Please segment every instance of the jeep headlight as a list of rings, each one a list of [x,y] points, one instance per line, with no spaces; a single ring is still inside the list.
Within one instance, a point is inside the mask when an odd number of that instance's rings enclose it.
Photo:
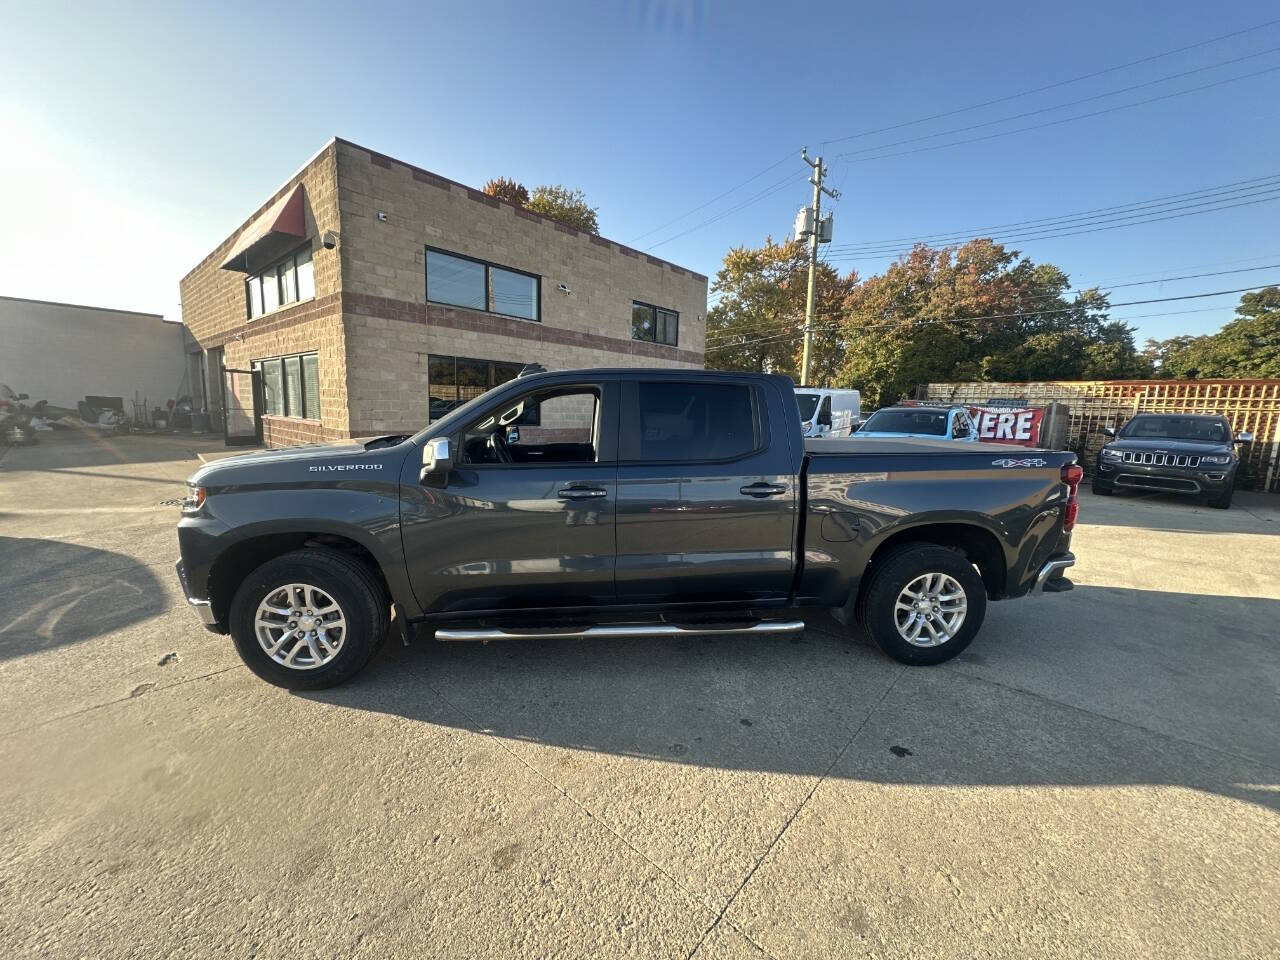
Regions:
[[[1231,455],[1227,454],[1213,455],[1202,456],[1200,460],[1201,464],[1216,465],[1228,465],[1231,461]]]
[[[1122,458],[1122,453],[1120,450],[1104,447],[1101,451],[1101,455],[1102,459],[1112,461],[1120,461]]]

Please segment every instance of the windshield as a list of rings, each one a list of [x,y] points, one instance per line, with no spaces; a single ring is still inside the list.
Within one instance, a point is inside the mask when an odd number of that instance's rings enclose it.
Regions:
[[[1120,430],[1120,436],[1127,438],[1141,438],[1189,440],[1223,443],[1227,442],[1230,435],[1228,426],[1224,421],[1192,417],[1164,416],[1143,416],[1132,419]]]
[[[873,414],[858,432],[907,433],[940,436],[945,436],[947,428],[947,412],[943,411],[907,408],[894,408],[877,411]]]
[[[802,421],[808,421],[812,419],[819,400],[819,395],[808,393],[797,393],[796,397],[799,409],[800,416]]]

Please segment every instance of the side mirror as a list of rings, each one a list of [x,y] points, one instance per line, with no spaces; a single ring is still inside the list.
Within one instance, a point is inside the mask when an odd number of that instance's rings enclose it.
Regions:
[[[453,468],[449,441],[447,437],[430,439],[423,451],[420,479],[425,480],[431,475],[446,473]]]
[[[1254,438],[1254,434],[1251,432],[1238,432],[1235,437],[1235,442],[1242,444],[1249,444],[1253,442]]]
[[[817,421],[819,425],[828,427],[832,425],[832,417],[830,413],[820,413]]]
[[[1103,432],[1106,436],[1115,438],[1116,434],[1116,431],[1114,427],[1108,426],[1103,428]]]
[[[519,442],[520,436],[519,429],[513,425],[506,430],[506,440],[508,444],[514,444]]]

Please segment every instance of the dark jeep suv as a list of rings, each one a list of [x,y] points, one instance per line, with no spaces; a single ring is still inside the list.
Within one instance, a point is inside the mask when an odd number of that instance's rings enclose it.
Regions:
[[[1118,488],[1199,495],[1206,494],[1210,506],[1226,510],[1230,506],[1239,462],[1233,444],[1252,442],[1252,434],[1242,433],[1233,438],[1229,422],[1221,416],[1181,414],[1139,414],[1127,422],[1118,432],[1108,426],[1104,432],[1115,439],[1100,449],[1092,489],[1095,494],[1108,495]]]

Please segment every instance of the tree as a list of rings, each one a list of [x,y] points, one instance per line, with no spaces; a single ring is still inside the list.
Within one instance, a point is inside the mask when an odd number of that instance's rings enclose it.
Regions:
[[[843,321],[849,347],[838,378],[842,384],[862,389],[864,405],[872,408],[906,397],[917,384],[936,381],[1070,379],[1145,369],[1126,325],[1109,321],[1107,297],[1095,289],[1083,291],[1068,299],[1070,280],[1063,270],[1051,264],[1036,264],[990,239],[979,238],[958,247],[936,249],[920,244],[881,274],[859,284],[846,300]]]
[[[808,273],[808,253],[805,244],[794,242],[775,244],[769,237],[762,248],[737,247],[729,251],[711,289],[720,298],[708,313],[706,365],[711,369],[785,373],[799,382]],[[811,358],[810,383],[831,385],[844,351],[838,314],[845,296],[856,282],[856,273],[842,276],[827,264],[819,264],[815,287],[815,331]]]
[[[511,203],[519,207],[524,207],[529,203],[530,197],[529,192],[523,184],[505,177],[500,177],[487,181],[482,188],[482,193]]]
[[[570,189],[560,185],[545,185],[536,187],[525,205],[528,209],[566,224],[588,233],[599,234],[597,209],[588,205],[583,191]]]
[[[1162,341],[1148,340],[1144,352],[1158,369],[1159,376],[1178,379],[1280,377],[1280,287],[1271,287],[1245,293],[1235,311],[1237,316],[1215,334],[1199,336],[1181,336]]]

